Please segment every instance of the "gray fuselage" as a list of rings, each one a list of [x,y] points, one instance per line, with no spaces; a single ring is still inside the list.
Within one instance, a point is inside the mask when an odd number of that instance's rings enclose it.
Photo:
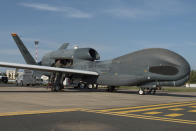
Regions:
[[[85,82],[92,83],[96,83],[101,85],[118,86],[127,86],[131,85],[142,86],[152,86],[156,85],[165,86],[179,86],[184,84],[189,78],[190,71],[190,67],[187,61],[181,56],[167,49],[155,48],[146,49],[138,51],[116,58],[112,60],[104,61],[99,61],[95,60],[100,58],[98,54],[94,49],[94,54],[89,54],[89,50],[92,48],[80,48],[76,50],[60,50],[49,53],[44,56],[41,62],[42,65],[52,66],[56,59],[69,59],[73,60],[73,64],[67,68],[77,69],[89,71],[93,71],[99,73],[99,76],[95,78],[93,77],[80,76],[81,80]],[[78,76],[73,76],[72,78],[77,77]]]

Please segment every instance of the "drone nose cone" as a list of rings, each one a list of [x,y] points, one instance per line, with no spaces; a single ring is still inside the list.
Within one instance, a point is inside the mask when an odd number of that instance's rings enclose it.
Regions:
[[[165,55],[166,57],[166,59],[164,59],[174,67],[176,68],[178,73],[176,75],[176,79],[177,77],[181,79],[182,78],[186,77],[184,76],[189,76],[190,72],[190,66],[186,59],[184,58],[180,55],[174,52],[170,51]]]
[[[165,49],[154,49],[154,53],[152,54],[150,58],[152,58],[154,61],[154,65],[153,65],[149,68],[149,72],[156,74],[162,75],[159,77],[162,78],[164,80],[176,80],[181,79],[185,77],[189,76],[190,72],[190,66],[188,62],[180,55],[172,51]]]
[[[179,71],[180,69],[179,74],[180,72],[182,76],[184,76],[190,75],[190,73],[191,69],[189,64],[185,59],[179,62],[182,64],[180,64],[180,68]]]

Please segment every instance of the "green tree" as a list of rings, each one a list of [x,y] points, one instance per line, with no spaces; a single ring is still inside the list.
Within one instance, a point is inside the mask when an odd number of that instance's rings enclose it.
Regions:
[[[190,83],[196,83],[196,71],[194,70],[192,70],[190,74],[189,84]]]

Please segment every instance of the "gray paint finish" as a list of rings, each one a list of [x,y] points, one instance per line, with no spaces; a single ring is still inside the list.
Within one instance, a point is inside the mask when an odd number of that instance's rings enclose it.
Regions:
[[[166,49],[158,48],[152,48],[140,50],[132,53],[127,54],[111,60],[105,61],[99,61],[100,56],[96,50],[91,48],[67,49],[68,44],[63,44],[60,48],[55,51],[48,53],[44,56],[39,64],[43,66],[53,66],[58,58],[59,59],[64,60],[69,59],[73,60],[73,64],[68,67],[65,66],[64,68],[68,68],[80,70],[98,72],[99,76],[84,75],[80,75],[72,73],[71,76],[68,72],[67,75],[72,79],[79,79],[83,81],[83,82],[101,84],[99,85],[118,86],[127,86],[131,85],[140,86],[162,86],[160,85],[169,86],[179,86],[184,84],[189,78],[190,70],[190,66],[188,62],[184,58],[178,54],[172,51]],[[20,50],[25,47],[19,37],[17,36],[13,36]],[[22,51],[21,52],[27,63],[30,63],[25,59],[30,56]]]

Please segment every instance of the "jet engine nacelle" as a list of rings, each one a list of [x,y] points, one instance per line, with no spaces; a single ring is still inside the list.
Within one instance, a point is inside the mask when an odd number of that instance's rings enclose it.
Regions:
[[[78,50],[77,48],[74,54],[74,58],[76,58],[85,60],[89,60],[93,61],[96,60],[100,60],[100,56],[96,50],[91,48],[79,48]]]

